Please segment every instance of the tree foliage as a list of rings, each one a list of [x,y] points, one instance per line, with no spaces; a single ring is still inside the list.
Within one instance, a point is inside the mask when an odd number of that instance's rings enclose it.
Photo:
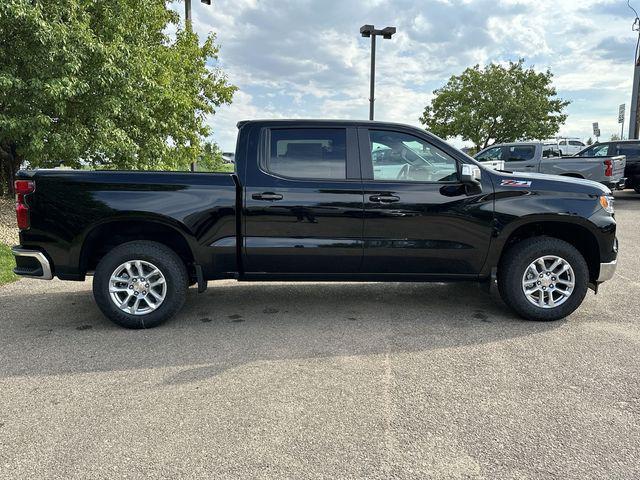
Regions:
[[[420,121],[427,129],[444,138],[459,136],[464,140],[473,142],[477,149],[485,148],[493,143],[509,142],[521,139],[541,139],[554,136],[567,117],[563,112],[569,102],[556,97],[556,91],[552,84],[552,72],[539,73],[532,68],[525,68],[523,59],[505,66],[492,64],[482,68],[478,65],[467,69],[460,75],[451,77],[445,86],[435,91],[433,100],[425,109]]]
[[[225,162],[223,158],[222,152],[215,143],[206,143],[203,147],[202,152],[198,160],[198,171],[207,171],[211,172],[230,171],[234,171],[234,165]]]
[[[162,0],[1,0],[0,10],[0,168],[6,186],[20,164],[26,161],[30,167],[53,167],[64,161],[66,166],[129,169],[186,169],[190,163],[201,157],[210,130],[204,120],[220,105],[231,102],[235,88],[220,69],[209,65],[217,60],[218,49],[213,33],[200,45],[196,33],[179,27],[179,16]]]

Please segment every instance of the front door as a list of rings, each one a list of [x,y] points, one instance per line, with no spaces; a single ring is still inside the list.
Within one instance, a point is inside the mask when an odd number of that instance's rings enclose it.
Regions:
[[[258,168],[248,168],[244,198],[244,265],[246,273],[321,274],[357,273],[361,266],[363,250],[363,201],[356,128],[290,127],[264,129],[262,133],[262,146],[258,155]]]
[[[363,272],[379,274],[432,275],[474,275],[479,273],[489,248],[492,228],[493,212],[492,184],[489,178],[483,178],[481,189],[467,187],[458,181],[458,165],[462,158],[456,159],[454,155],[459,155],[450,147],[434,138],[418,134],[412,129],[403,130],[399,129],[359,129],[362,156],[365,211]]]

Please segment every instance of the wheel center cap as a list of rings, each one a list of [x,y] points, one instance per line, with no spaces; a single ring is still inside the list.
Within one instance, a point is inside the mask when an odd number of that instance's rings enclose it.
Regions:
[[[554,283],[552,282],[550,277],[545,276],[539,281],[541,281],[541,285],[545,287],[549,287],[549,286]]]

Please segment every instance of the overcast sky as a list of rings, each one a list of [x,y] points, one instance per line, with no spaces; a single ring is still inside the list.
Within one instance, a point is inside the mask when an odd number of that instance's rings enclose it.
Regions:
[[[559,133],[585,139],[591,135],[591,122],[599,121],[603,139],[620,130],[617,120],[618,104],[630,102],[636,33],[631,30],[633,15],[624,1],[557,0],[213,0],[212,7],[193,0],[194,29],[202,35],[214,30],[221,48],[220,64],[227,73],[231,82],[239,87],[232,104],[221,108],[210,119],[214,140],[226,151],[235,149],[236,121],[244,119],[286,117],[363,119],[368,117],[368,101],[370,41],[359,36],[359,27],[367,22],[377,27],[396,26],[399,32],[390,40],[378,40],[376,96],[376,119],[419,125],[418,119],[431,98],[433,90],[443,85],[449,77],[477,63],[502,62],[521,58],[539,70],[551,69],[560,97],[571,101],[568,120]],[[640,0],[633,0],[631,4],[640,10]],[[184,4],[173,5],[183,14]],[[452,143],[461,147],[462,142],[452,138]]]

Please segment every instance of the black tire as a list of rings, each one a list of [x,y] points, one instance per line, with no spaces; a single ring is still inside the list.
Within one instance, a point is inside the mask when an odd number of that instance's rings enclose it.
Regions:
[[[498,270],[498,288],[502,299],[508,306],[525,319],[540,321],[554,321],[568,316],[578,308],[584,299],[588,288],[589,272],[587,264],[584,258],[578,250],[570,244],[562,240],[549,237],[534,237],[522,241],[510,247],[501,260]],[[564,259],[573,268],[575,285],[571,294],[562,304],[552,308],[543,308],[533,304],[527,298],[522,285],[523,277],[529,265],[537,259],[547,255],[553,255]]]
[[[633,186],[635,192],[640,194],[640,184]]]
[[[136,329],[156,327],[176,314],[184,304],[189,280],[186,268],[184,264],[174,251],[162,244],[150,241],[134,241],[117,246],[102,258],[95,271],[93,282],[93,292],[96,303],[104,315],[116,324],[128,328]],[[166,290],[164,299],[157,309],[141,315],[136,315],[123,311],[115,304],[110,295],[109,289],[111,276],[118,267],[124,262],[138,260],[151,263],[161,271],[166,283]]]

